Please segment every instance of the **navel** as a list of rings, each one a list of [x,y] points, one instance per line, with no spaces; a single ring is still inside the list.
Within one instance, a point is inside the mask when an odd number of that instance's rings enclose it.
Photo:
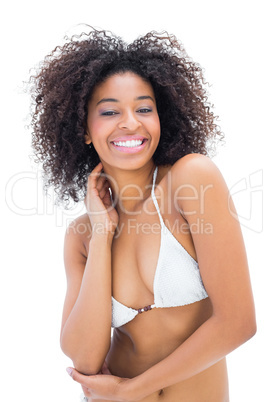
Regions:
[[[164,392],[162,388],[161,390],[160,390],[158,395],[160,396],[164,394]]]

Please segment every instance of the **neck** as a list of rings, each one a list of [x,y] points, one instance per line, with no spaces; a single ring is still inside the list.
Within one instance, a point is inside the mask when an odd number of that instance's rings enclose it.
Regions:
[[[124,170],[104,165],[104,170],[108,177],[112,192],[112,197],[114,201],[116,210],[120,214],[118,215],[131,213],[138,210],[146,199],[150,196],[153,182],[153,175],[155,168],[153,161],[151,163],[138,169],[132,170]]]

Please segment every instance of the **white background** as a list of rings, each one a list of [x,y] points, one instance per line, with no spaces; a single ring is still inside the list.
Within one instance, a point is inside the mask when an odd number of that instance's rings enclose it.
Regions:
[[[15,0],[2,7],[1,14],[1,172],[2,188],[6,188],[6,200],[1,196],[2,237],[0,294],[1,300],[1,380],[0,401],[12,401],[19,400],[31,402],[57,401],[72,402],[79,401],[80,387],[70,379],[64,369],[71,363],[60,350],[59,335],[62,307],[65,291],[65,276],[62,258],[63,239],[67,221],[83,212],[80,204],[75,210],[67,212],[56,208],[42,193],[42,183],[29,156],[32,152],[30,130],[26,128],[30,99],[22,90],[23,82],[28,80],[30,68],[34,66],[57,45],[63,43],[64,34],[80,33],[83,28],[74,26],[83,23],[110,30],[129,41],[151,30],[165,30],[176,35],[183,43],[191,57],[205,68],[205,76],[212,85],[210,89],[211,99],[220,118],[220,124],[226,136],[226,145],[219,148],[218,155],[214,160],[221,170],[232,193],[240,218],[247,250],[256,305],[258,324],[258,334],[250,341],[228,356],[231,402],[268,402],[267,379],[267,341],[268,337],[267,314],[267,268],[264,238],[267,233],[267,223],[264,208],[266,202],[265,185],[267,178],[267,40],[265,2],[260,0],[252,1],[173,1],[157,2],[148,0],[131,2],[117,0],[87,1],[49,0],[41,2],[27,0],[21,1]]]

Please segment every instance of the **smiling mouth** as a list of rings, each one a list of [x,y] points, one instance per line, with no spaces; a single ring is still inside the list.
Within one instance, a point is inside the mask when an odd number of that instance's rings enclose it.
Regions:
[[[148,139],[144,138],[142,139],[134,139],[130,140],[112,141],[111,143],[112,145],[117,151],[125,153],[135,153],[140,151],[147,145],[145,145],[148,141]]]
[[[114,141],[112,142],[115,146],[120,147],[133,148],[138,147],[143,144],[146,140],[147,139],[142,139],[144,140],[136,140],[118,141]]]

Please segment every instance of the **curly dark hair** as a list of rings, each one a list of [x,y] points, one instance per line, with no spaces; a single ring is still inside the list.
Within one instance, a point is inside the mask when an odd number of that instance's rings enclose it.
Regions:
[[[45,179],[45,189],[53,185],[59,201],[67,205],[71,198],[76,203],[86,194],[87,177],[100,160],[93,146],[89,147],[85,142],[86,124],[88,112],[88,103],[96,85],[116,73],[129,71],[136,73],[152,85],[155,95],[161,128],[161,138],[153,157],[155,165],[171,165],[184,155],[191,153],[199,153],[208,155],[216,139],[222,139],[223,135],[215,122],[216,118],[211,110],[211,105],[207,99],[206,84],[201,67],[190,59],[185,50],[175,37],[166,32],[158,33],[153,31],[129,44],[125,43],[122,39],[107,31],[99,31],[92,27],[88,34],[83,33],[79,36],[72,36],[62,47],[58,46],[42,62],[37,73],[31,77],[31,90],[33,103],[32,120],[33,133],[32,142],[36,161],[42,162]]]

